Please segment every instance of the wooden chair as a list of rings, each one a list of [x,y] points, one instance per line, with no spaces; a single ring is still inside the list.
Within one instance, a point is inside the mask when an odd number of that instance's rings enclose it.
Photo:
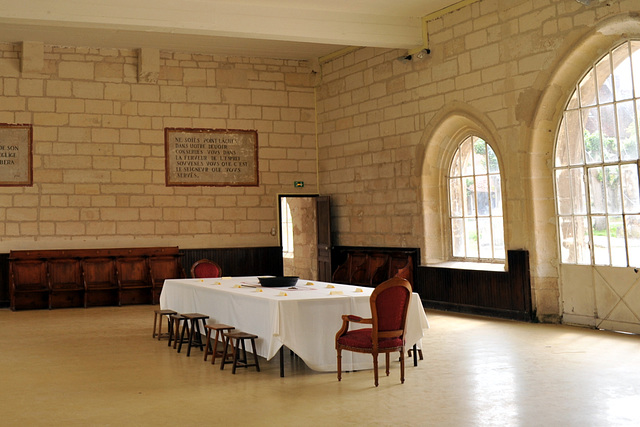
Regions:
[[[192,278],[212,278],[221,277],[222,273],[220,266],[216,263],[212,261],[205,259],[201,259],[193,264],[191,268],[191,274]]]
[[[411,296],[411,285],[407,280],[400,278],[391,278],[376,287],[370,297],[370,302],[372,317],[367,319],[352,315],[342,315],[343,325],[336,335],[335,345],[337,352],[337,362],[338,380],[341,381],[341,351],[346,350],[355,352],[372,354],[374,367],[374,381],[376,388],[378,385],[378,353],[385,353],[386,367],[386,375],[389,376],[389,365],[390,353],[396,351],[400,352],[401,382],[404,383],[405,328],[407,314]],[[371,325],[371,328],[349,330],[349,323],[355,323]]]

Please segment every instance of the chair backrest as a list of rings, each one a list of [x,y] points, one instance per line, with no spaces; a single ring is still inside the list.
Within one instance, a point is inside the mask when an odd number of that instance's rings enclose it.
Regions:
[[[374,337],[377,336],[381,338],[388,337],[404,337],[406,319],[412,291],[411,285],[407,280],[396,277],[388,280],[382,283],[375,288],[371,296],[370,301],[373,323],[372,327]]]
[[[216,263],[212,261],[205,259],[197,261],[192,265],[191,272],[191,276],[194,278],[212,278],[221,277],[222,273],[220,266]]]

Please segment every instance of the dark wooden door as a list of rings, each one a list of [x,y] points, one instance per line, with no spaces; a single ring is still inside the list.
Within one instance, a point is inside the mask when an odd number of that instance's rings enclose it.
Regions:
[[[330,196],[321,196],[316,198],[317,214],[317,237],[318,279],[322,281],[331,282],[331,232],[330,209]]]

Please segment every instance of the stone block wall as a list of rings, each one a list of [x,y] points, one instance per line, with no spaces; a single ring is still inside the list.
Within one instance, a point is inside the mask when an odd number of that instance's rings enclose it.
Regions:
[[[322,85],[318,88],[319,160],[320,192],[332,195],[334,243],[339,245],[368,246],[421,247],[422,264],[432,264],[449,259],[451,253],[446,178],[453,154],[464,136],[475,134],[485,138],[497,153],[502,173],[506,249],[527,249],[531,254],[534,307],[542,319],[557,319],[561,312],[552,174],[554,138],[564,105],[581,75],[589,66],[588,60],[594,61],[615,43],[640,34],[637,1],[595,2],[589,6],[570,0],[480,0],[428,22],[430,55],[406,61],[406,50],[364,48],[322,65]],[[589,37],[601,37],[607,40],[595,47],[582,47]],[[552,103],[540,101],[550,92],[556,93]],[[576,52],[575,58],[567,62],[567,56]]]
[[[0,123],[27,123],[33,125],[33,187],[0,187],[0,251],[7,252],[12,249],[108,247],[175,245],[187,248],[258,246],[278,245],[278,205],[278,193],[300,193],[293,181],[305,181],[304,193],[316,193],[314,74],[305,62],[249,58],[222,57],[143,49],[139,51],[114,49],[50,46],[26,41],[24,44],[0,44]],[[257,130],[259,146],[259,187],[166,187],[165,182],[164,127]]]

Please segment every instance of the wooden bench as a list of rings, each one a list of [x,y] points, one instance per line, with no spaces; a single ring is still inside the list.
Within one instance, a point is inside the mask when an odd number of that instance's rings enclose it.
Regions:
[[[401,277],[407,280],[413,285],[418,253],[416,249],[378,248],[372,247],[335,247],[334,265],[338,265],[332,275],[332,282],[374,287],[392,277]]]
[[[178,247],[149,247],[142,248],[85,249],[65,250],[31,250],[11,251],[9,256],[10,298],[12,310],[29,309],[80,307],[134,304],[157,304],[165,279],[186,277],[180,261],[181,254]]]

